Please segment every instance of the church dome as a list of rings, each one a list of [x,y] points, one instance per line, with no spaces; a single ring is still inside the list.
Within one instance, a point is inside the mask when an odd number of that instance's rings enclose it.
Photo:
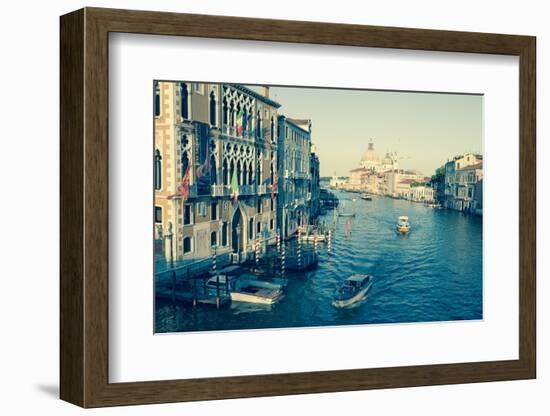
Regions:
[[[368,148],[363,154],[361,160],[362,163],[370,163],[375,164],[379,163],[379,158],[374,149],[372,141],[368,144]]]
[[[383,158],[382,163],[384,165],[392,165],[393,163],[393,162],[392,158],[391,158],[389,153],[386,153],[386,156]]]

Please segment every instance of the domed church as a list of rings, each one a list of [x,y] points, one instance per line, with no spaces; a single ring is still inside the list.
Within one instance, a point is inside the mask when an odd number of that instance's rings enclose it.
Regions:
[[[361,167],[366,169],[371,170],[377,171],[380,165],[380,160],[375,150],[374,149],[374,145],[371,139],[368,145],[368,149],[363,153],[361,160]]]
[[[396,154],[394,154],[387,152],[385,156],[381,161],[378,155],[374,149],[374,144],[371,138],[367,150],[363,153],[360,164],[361,168],[371,171],[376,172],[385,172],[397,169],[397,159]]]

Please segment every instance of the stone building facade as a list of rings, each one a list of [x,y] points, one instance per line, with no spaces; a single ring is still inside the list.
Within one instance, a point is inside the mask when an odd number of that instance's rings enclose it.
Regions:
[[[311,120],[299,120],[279,115],[278,121],[279,182],[278,213],[279,226],[283,238],[288,238],[295,234],[299,226],[310,223],[310,207],[312,196],[310,185],[311,181],[310,173],[311,147]]]
[[[156,253],[158,258],[161,246],[166,261],[185,262],[209,257],[216,246],[217,253],[230,255],[238,261],[242,261],[253,252],[256,238],[265,243],[274,241],[276,232],[277,188],[274,184],[277,176],[277,124],[279,104],[269,98],[267,89],[262,94],[241,85],[180,82],[156,82],[154,104],[154,171],[155,201],[154,212]]]

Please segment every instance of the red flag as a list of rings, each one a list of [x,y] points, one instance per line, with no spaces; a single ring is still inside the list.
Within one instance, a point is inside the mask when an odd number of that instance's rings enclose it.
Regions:
[[[271,187],[271,199],[274,199],[274,195],[278,187],[278,176],[277,173],[274,177],[274,180]]]
[[[210,174],[210,158],[207,157],[205,163],[200,165],[197,169],[197,179]]]
[[[181,182],[177,189],[177,193],[174,195],[169,196],[168,199],[177,198],[177,197],[181,197],[183,202],[184,202],[188,199],[190,192],[189,188],[190,176],[190,165],[188,165],[185,173],[183,177],[182,178]]]

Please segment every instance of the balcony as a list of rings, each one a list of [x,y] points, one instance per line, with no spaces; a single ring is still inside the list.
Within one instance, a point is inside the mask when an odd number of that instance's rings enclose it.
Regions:
[[[211,195],[214,197],[220,197],[227,196],[231,194],[231,191],[230,186],[226,185],[212,185],[211,188]]]
[[[239,195],[252,195],[256,194],[256,186],[254,185],[240,185],[239,188]]]
[[[233,126],[226,125],[224,124],[221,129],[222,133],[223,134],[230,137],[235,139],[248,140],[254,140],[255,138],[254,131],[250,129],[243,131],[241,135],[238,134],[237,127]]]

